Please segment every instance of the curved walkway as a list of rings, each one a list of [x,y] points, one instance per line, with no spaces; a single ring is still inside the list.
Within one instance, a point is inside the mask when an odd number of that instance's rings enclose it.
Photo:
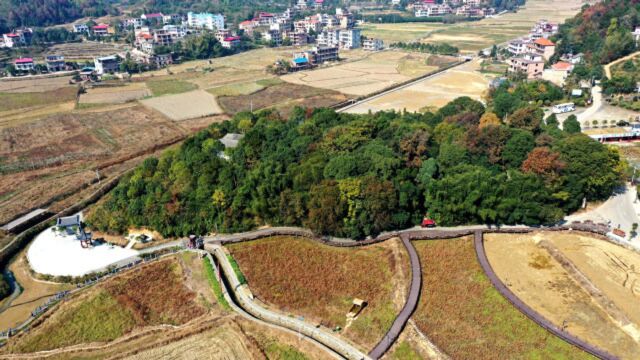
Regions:
[[[483,270],[497,291],[503,296],[515,307],[537,324],[558,337],[571,344],[601,359],[617,359],[617,357],[570,334],[562,330],[553,324],[537,312],[527,305],[521,300],[501,281],[493,270],[489,262],[485,251],[483,239],[483,230],[476,230],[474,234],[474,244],[477,257],[480,264]]]
[[[277,313],[262,307],[256,303],[237,278],[236,274],[225,253],[220,245],[212,245],[210,249],[222,268],[239,304],[245,311],[253,316],[266,322],[286,328],[306,337],[312,339],[344,357],[351,360],[369,359],[366,355],[349,343],[324,330],[302,320]],[[227,299],[228,302],[233,303],[232,299]]]

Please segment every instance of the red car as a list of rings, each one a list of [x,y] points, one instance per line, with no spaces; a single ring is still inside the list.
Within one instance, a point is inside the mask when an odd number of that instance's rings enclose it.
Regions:
[[[422,220],[421,227],[424,228],[432,228],[437,226],[436,222],[433,219],[425,218]]]

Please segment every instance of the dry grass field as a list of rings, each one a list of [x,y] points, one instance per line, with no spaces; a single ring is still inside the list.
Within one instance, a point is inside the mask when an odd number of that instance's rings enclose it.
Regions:
[[[566,321],[567,331],[624,359],[636,359],[640,357],[640,344],[625,332],[624,328],[610,317],[607,311],[601,307],[558,261],[551,256],[547,250],[537,245],[537,241],[546,240],[558,247],[581,272],[636,324],[640,324],[640,273],[635,269],[640,269],[640,255],[603,240],[592,238],[585,234],[549,232],[523,235],[491,234],[486,236],[485,247],[492,266],[498,275],[518,297],[559,327]]]
[[[272,108],[278,110],[282,116],[287,117],[290,112],[295,106],[308,107],[320,107],[329,106],[347,100],[349,97],[338,92],[307,86],[287,83],[283,83],[263,88],[265,89],[247,95],[229,96],[223,96],[217,99],[225,112],[229,114],[234,114],[241,111],[249,111],[253,106],[253,110],[268,108]]]
[[[180,259],[171,258],[147,265],[141,268],[105,282],[83,293],[76,298],[63,304],[40,324],[34,327],[31,331],[12,340],[4,351],[21,353],[55,349],[68,346],[85,343],[113,341],[137,328],[166,324],[176,326],[184,324],[205,314],[207,310],[198,294],[189,283],[192,279],[186,274],[185,265]],[[208,294],[211,290],[206,288]]]
[[[422,332],[428,336],[443,352],[455,359],[587,359],[589,355],[557,338],[526,317],[495,290],[477,262],[471,237],[459,238],[461,239],[420,241],[414,242],[422,264],[423,278],[422,292],[418,308],[412,317]]]
[[[103,104],[117,104],[129,102],[148,97],[152,95],[151,91],[145,83],[135,82],[120,85],[120,84],[113,86],[100,86],[87,89],[85,93],[80,95],[79,103],[80,105]]]
[[[0,223],[4,223],[16,215],[58,199],[61,195],[82,187],[97,178],[93,169],[106,167],[155,151],[164,144],[174,142],[185,136],[189,131],[156,113],[141,106],[135,106],[114,110],[107,109],[99,112],[86,112],[80,111],[50,116],[41,119],[0,130]]]
[[[303,71],[285,75],[280,78],[285,81],[296,84],[309,86],[338,91],[348,95],[366,95],[383,89],[437,69],[435,66],[426,65],[429,55],[424,54],[389,51],[371,53],[367,57],[357,60],[348,62],[335,66],[308,71]]]
[[[48,105],[53,105],[65,102],[75,101],[77,93],[77,88],[73,87],[64,87],[53,90],[41,92],[4,92],[0,93],[0,114],[13,110],[22,110],[26,108],[40,107]]]
[[[461,65],[402,89],[372,99],[347,110],[350,113],[365,113],[369,111],[396,110],[419,111],[433,107],[441,107],[459,96],[467,96],[480,101],[483,95],[488,88],[489,78],[478,71],[480,67],[478,60]]]
[[[177,121],[220,114],[224,113],[216,101],[215,96],[203,90],[196,90],[179,94],[169,95],[141,100],[142,104],[158,111],[173,120]]]
[[[398,239],[384,244],[355,249],[334,248],[305,239],[278,236],[245,243],[230,245],[230,250],[245,276],[252,291],[258,299],[287,313],[303,316],[309,321],[332,328],[338,326],[345,329],[343,335],[365,348],[370,348],[377,343],[391,324],[404,303],[409,281],[408,258]],[[368,304],[359,317],[347,327],[346,315],[354,298],[364,299]]]
[[[0,92],[22,93],[23,92],[43,92],[56,90],[62,88],[71,87],[75,87],[75,85],[69,85],[70,76],[64,76],[61,77],[30,79],[26,78],[18,80],[0,80]]]

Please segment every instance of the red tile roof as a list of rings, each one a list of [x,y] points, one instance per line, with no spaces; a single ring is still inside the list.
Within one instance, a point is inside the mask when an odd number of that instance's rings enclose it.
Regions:
[[[9,34],[4,34],[8,37],[18,37],[20,36],[14,33],[7,33]]]
[[[145,17],[148,18],[156,18],[165,16],[161,13],[153,13],[149,14],[145,14]]]
[[[33,59],[31,58],[19,58],[15,60],[16,65],[17,64],[32,63],[33,63]]]
[[[535,41],[535,44],[543,46],[555,46],[555,44],[549,40],[545,38],[540,38]]]
[[[105,30],[109,28],[109,25],[107,24],[99,24],[101,25],[97,25],[93,27],[94,31],[96,29],[101,30]]]
[[[552,67],[554,70],[561,71],[566,71],[570,70],[573,66],[573,65],[567,62],[559,62],[557,63],[552,65]]]
[[[231,41],[236,41],[242,39],[238,36],[230,36],[232,37],[228,37],[224,38],[224,41],[230,42]]]

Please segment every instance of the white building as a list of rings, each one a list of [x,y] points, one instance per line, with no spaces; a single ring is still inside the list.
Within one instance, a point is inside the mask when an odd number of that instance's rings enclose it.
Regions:
[[[120,62],[118,56],[114,55],[109,56],[94,58],[94,66],[95,70],[98,75],[102,75],[108,73],[113,73],[118,71]]]
[[[188,26],[196,28],[205,28],[210,30],[219,29],[224,29],[225,25],[224,16],[220,14],[204,13],[197,13],[189,12],[187,15],[187,20]]]
[[[338,47],[340,43],[340,30],[334,29],[326,29],[319,33],[316,40],[319,47]]]
[[[26,72],[33,70],[34,70],[35,66],[34,62],[32,58],[19,58],[15,60],[14,65],[14,66],[17,71]]]
[[[427,4],[429,5],[422,9],[417,9],[415,12],[415,17],[439,17],[447,15],[452,13],[452,10],[450,6],[446,4]]]
[[[509,42],[508,45],[507,49],[510,54],[516,56],[529,52],[529,45],[531,44],[531,40],[527,38],[524,38],[520,39],[516,39]]]
[[[640,44],[640,27],[636,27],[634,32],[631,34],[634,36],[637,46],[639,42]]]
[[[341,30],[339,35],[340,41],[340,48],[345,49],[355,49],[361,47],[361,29],[350,29],[348,30]]]
[[[74,24],[73,27],[73,32],[76,33],[88,33],[89,31],[89,27],[85,24]]]
[[[378,39],[374,39],[368,38],[362,42],[362,46],[364,50],[369,51],[379,51],[384,49],[384,45],[382,40]]]

